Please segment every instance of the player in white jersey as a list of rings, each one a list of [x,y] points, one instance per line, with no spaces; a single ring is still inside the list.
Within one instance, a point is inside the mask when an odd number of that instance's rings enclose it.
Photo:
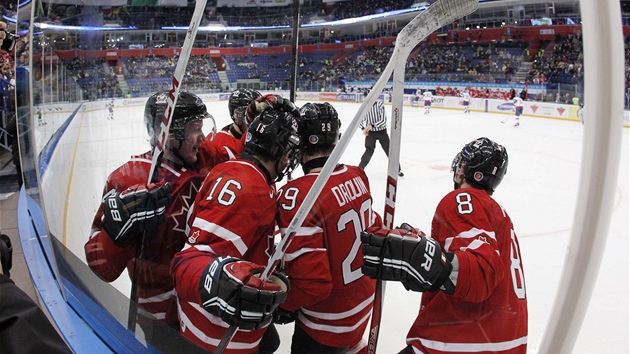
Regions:
[[[577,115],[583,125],[584,123],[584,104],[582,103],[580,103],[580,107],[578,111],[577,110]]]
[[[107,119],[110,120],[110,119],[113,120],[114,118],[114,99],[110,99],[112,100],[107,104],[108,110],[108,115]]]
[[[470,111],[470,101],[471,97],[468,91],[466,90],[462,92],[461,95],[463,99],[464,113],[469,113]]]
[[[518,96],[515,96],[513,100],[515,116],[516,122],[514,126],[517,127],[521,124],[519,122],[520,118],[521,113],[522,115],[523,109],[523,99]]]
[[[416,107],[416,109],[419,105],[421,95],[422,97],[421,91],[420,89],[416,89],[415,93],[413,98],[412,107]]]
[[[431,91],[429,90],[425,90],[423,94],[424,100],[425,114],[429,114],[430,112],[431,103],[433,95]]]

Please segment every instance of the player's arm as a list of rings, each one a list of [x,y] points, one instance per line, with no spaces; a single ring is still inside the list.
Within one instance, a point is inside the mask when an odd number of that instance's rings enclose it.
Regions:
[[[112,185],[106,186],[104,195],[92,225],[92,232],[90,238],[84,247],[88,264],[95,273],[104,280],[109,282],[115,280],[125,268],[129,259],[134,256],[135,244],[148,233],[154,232],[163,221],[166,210],[171,201],[171,183],[160,182],[155,184],[145,185],[134,185],[120,192]]]
[[[289,113],[297,118],[300,115],[298,107],[288,99],[276,94],[268,94],[257,98],[247,107],[246,111],[246,115],[250,122],[258,115],[266,109],[270,107],[276,110],[280,110]]]

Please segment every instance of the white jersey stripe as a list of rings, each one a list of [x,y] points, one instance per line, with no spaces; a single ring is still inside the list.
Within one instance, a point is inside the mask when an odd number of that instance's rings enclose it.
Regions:
[[[366,321],[371,317],[371,313],[367,313],[364,317],[353,326],[349,327],[348,326],[328,325],[324,325],[315,323],[309,320],[305,317],[303,313],[299,312],[298,315],[298,320],[311,329],[325,332],[338,333],[346,333],[354,331]]]
[[[451,251],[450,246],[451,245],[454,238],[474,238],[481,234],[484,234],[488,236],[496,241],[496,237],[495,232],[488,231],[476,228],[473,228],[469,230],[461,233],[453,237],[450,237],[445,240],[445,250],[447,251]]]
[[[314,252],[324,252],[327,250],[324,248],[304,248],[292,253],[285,253],[284,260],[287,261],[292,261],[304,254]]]
[[[196,217],[193,223],[193,226],[215,235],[227,241],[232,242],[239,252],[241,256],[247,252],[248,248],[240,236],[226,229],[221,226],[203,219],[199,217]]]
[[[170,291],[150,297],[146,298],[140,298],[138,299],[138,303],[148,303],[159,302],[167,300],[175,296],[175,291],[174,289],[170,290]]]
[[[525,336],[508,342],[487,343],[449,343],[430,340],[423,338],[407,338],[408,343],[411,341],[420,341],[422,345],[428,348],[445,352],[471,353],[484,352],[498,352],[512,349],[527,343],[528,337]]]
[[[362,310],[371,305],[373,301],[373,297],[369,297],[361,303],[354,307],[354,308],[344,312],[338,313],[328,313],[316,312],[305,309],[301,309],[302,312],[308,316],[316,318],[320,320],[337,320],[344,319],[361,312]]]

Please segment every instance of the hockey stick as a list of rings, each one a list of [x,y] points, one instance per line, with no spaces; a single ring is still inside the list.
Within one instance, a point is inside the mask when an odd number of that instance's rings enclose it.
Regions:
[[[440,0],[431,5],[428,9],[421,13],[400,32],[396,41],[395,51],[390,61],[395,61],[393,76],[392,109],[391,117],[389,159],[388,163],[383,220],[385,228],[393,228],[397,189],[398,173],[400,166],[400,156],[405,74],[406,62],[411,52],[419,42],[436,30],[454,20],[465,16],[475,11],[478,6],[478,0]],[[385,281],[377,281],[370,325],[367,352],[369,354],[375,353],[378,342],[383,303],[385,292]],[[401,36],[409,37],[414,36],[412,41],[400,47],[398,41]]]
[[[507,122],[511,116],[512,115],[507,115],[507,117],[503,120],[500,122],[503,124]]]
[[[396,65],[401,52],[405,53],[405,61],[412,49],[429,34],[452,21],[475,11],[478,5],[478,0],[439,0],[427,9],[419,14],[404,27],[398,35],[393,53],[386,67],[353,118],[344,134],[335,147],[290,223],[287,227],[283,236],[269,260],[261,278],[265,281],[279,264],[295,234],[304,221],[314,204],[348,144],[359,125],[360,121],[372,106],[387,83]],[[220,354],[235,334],[238,327],[231,326],[221,340],[214,354]],[[404,71],[404,64],[401,70]]]
[[[201,19],[206,5],[207,0],[197,0],[191,20],[172,79],[171,88],[168,92],[165,112],[160,124],[159,134],[152,155],[152,159],[150,171],[148,177],[148,184],[153,183],[157,178],[157,166],[161,163],[174,111],[180,91],[180,85],[183,80],[188,62]],[[134,261],[134,266],[130,299],[130,303],[128,323],[128,330],[134,331],[137,313],[137,294],[138,258],[142,257],[144,246],[144,233],[140,243],[136,250],[136,257]]]

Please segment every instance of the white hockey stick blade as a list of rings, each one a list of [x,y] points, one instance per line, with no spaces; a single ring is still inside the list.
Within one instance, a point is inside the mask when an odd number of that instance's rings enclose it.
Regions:
[[[168,137],[174,110],[176,105],[180,90],[180,86],[183,80],[194,42],[202,16],[206,6],[207,0],[197,0],[190,24],[187,32],[186,37],[181,49],[180,54],[172,79],[171,88],[168,93],[167,104],[160,126],[160,132],[155,146],[153,150],[151,167],[148,179],[148,183],[152,183],[153,176],[157,167],[160,162]]]

